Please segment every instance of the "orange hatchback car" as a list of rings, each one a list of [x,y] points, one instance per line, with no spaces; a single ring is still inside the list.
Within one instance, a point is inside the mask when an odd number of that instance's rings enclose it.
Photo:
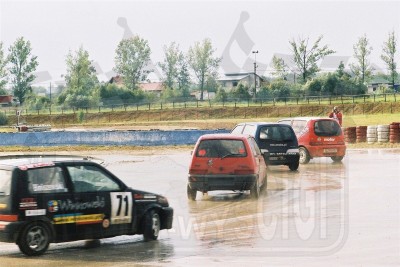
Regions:
[[[343,132],[339,124],[335,119],[315,117],[297,117],[295,118],[288,118],[277,121],[280,123],[291,125],[295,132],[298,139],[300,159],[299,162],[302,164],[307,164],[311,159],[319,157],[330,157],[335,162],[341,162],[346,153],[346,147]]]
[[[250,190],[250,195],[254,198],[258,198],[261,191],[266,188],[267,180],[267,168],[263,157],[258,146],[253,137],[247,135],[221,134],[207,134],[199,137],[192,155],[192,159],[190,164],[187,188],[187,193],[189,200],[196,200],[197,191],[205,193],[209,191],[218,190],[228,190],[239,191]]]

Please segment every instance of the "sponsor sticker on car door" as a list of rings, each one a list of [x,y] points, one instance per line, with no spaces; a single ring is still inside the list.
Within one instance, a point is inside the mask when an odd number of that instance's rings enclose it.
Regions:
[[[132,219],[132,208],[133,204],[132,199],[132,193],[130,192],[111,192],[111,224],[118,224],[131,223]]]

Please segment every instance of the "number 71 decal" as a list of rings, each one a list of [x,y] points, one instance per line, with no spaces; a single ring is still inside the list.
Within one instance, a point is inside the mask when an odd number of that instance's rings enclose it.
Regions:
[[[133,206],[132,197],[132,193],[130,192],[111,192],[111,224],[116,224],[131,223],[132,219],[132,204]]]

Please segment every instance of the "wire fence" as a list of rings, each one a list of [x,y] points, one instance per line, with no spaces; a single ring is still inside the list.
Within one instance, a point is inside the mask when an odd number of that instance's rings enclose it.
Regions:
[[[159,101],[131,103],[116,103],[104,105],[82,107],[78,108],[52,105],[48,107],[35,108],[15,107],[2,107],[2,111],[7,115],[15,115],[18,113],[25,115],[41,115],[72,114],[83,111],[85,113],[96,113],[120,111],[151,111],[158,110],[181,109],[227,108],[234,108],[247,107],[252,108],[275,107],[273,108],[292,106],[298,106],[311,105],[349,105],[353,104],[384,103],[396,103],[399,97],[398,93],[392,94],[376,94],[354,95],[330,96],[314,96],[292,97],[261,98],[242,100],[244,99],[229,99],[224,101],[206,100],[190,100],[186,99],[174,101]]]

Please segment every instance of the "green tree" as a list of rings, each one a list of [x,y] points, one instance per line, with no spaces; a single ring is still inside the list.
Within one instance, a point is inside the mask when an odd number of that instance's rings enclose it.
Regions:
[[[394,89],[395,82],[398,75],[396,68],[397,68],[397,65],[395,61],[395,56],[397,49],[397,42],[394,31],[390,33],[389,34],[388,39],[385,43],[384,41],[383,50],[381,56],[381,58],[385,63],[387,67],[392,84],[392,85]]]
[[[369,46],[369,40],[368,40],[366,35],[360,37],[358,41],[353,47],[354,53],[354,57],[357,61],[356,64],[352,64],[351,63],[350,68],[354,75],[357,81],[363,84],[371,77],[372,73],[372,68],[368,59],[368,57],[371,53],[372,49],[373,48]]]
[[[122,76],[125,85],[128,89],[133,90],[138,89],[138,83],[147,80],[148,75],[153,71],[145,68],[149,65],[150,61],[151,50],[148,44],[148,41],[143,39],[138,36],[133,36],[132,38],[126,39],[121,40],[116,50],[115,63],[115,70],[118,74]]]
[[[215,101],[218,102],[223,102],[227,100],[228,99],[228,95],[225,90],[221,87],[219,88],[218,89],[215,97]]]
[[[37,57],[31,54],[32,50],[30,41],[25,41],[23,37],[19,37],[9,49],[9,53],[8,60],[10,64],[9,72],[10,72],[12,88],[15,96],[16,96],[21,104],[24,102],[25,94],[31,91],[31,83],[35,80],[35,75],[31,73],[34,72],[38,66]]]
[[[249,87],[242,84],[243,83],[238,83],[240,84],[229,92],[229,93],[233,98],[241,100],[248,100],[251,98],[251,94],[249,92],[250,88]]]
[[[174,88],[174,86],[177,82],[179,71],[179,66],[184,59],[184,54],[180,51],[179,46],[174,42],[173,42],[168,46],[164,46],[163,51],[164,49],[164,55],[165,57],[163,62],[159,62],[158,64],[160,67],[164,75],[163,84],[164,82],[165,87],[170,88]]]
[[[287,68],[288,68],[283,59],[278,57],[274,55],[272,59],[272,67],[274,70],[274,72],[272,74],[277,77],[283,79],[285,79],[287,74]]]
[[[188,55],[188,59],[189,65],[193,71],[199,83],[201,93],[200,100],[203,100],[203,95],[204,87],[205,83],[209,77],[214,77],[215,80],[218,75],[217,70],[220,62],[223,58],[213,57],[215,51],[212,46],[210,39],[205,39],[202,43],[196,42],[194,46],[189,48]]]
[[[7,71],[6,67],[8,62],[7,61],[7,57],[5,57],[3,49],[3,44],[4,43],[0,42],[0,94],[5,94],[5,87],[7,83]]]
[[[339,79],[349,79],[351,77],[345,70],[345,66],[343,62],[344,61],[340,61],[340,63],[337,70],[336,69],[336,74]]]
[[[67,72],[65,76],[66,85],[66,89],[62,92],[58,98],[58,103],[64,103],[72,107],[81,108],[90,106],[92,104],[98,104],[99,95],[98,91],[98,81],[95,69],[89,57],[89,53],[81,46],[78,51],[72,52],[70,51],[66,58]]]
[[[311,47],[309,47],[309,38],[303,39],[299,38],[298,42],[294,41],[296,40],[289,41],[294,55],[294,63],[296,64],[297,68],[300,72],[304,83],[305,82],[316,74],[319,70],[318,65],[317,67],[317,62],[326,56],[336,52],[333,50],[329,49],[327,45],[320,47],[320,43],[323,37],[321,34]]]

